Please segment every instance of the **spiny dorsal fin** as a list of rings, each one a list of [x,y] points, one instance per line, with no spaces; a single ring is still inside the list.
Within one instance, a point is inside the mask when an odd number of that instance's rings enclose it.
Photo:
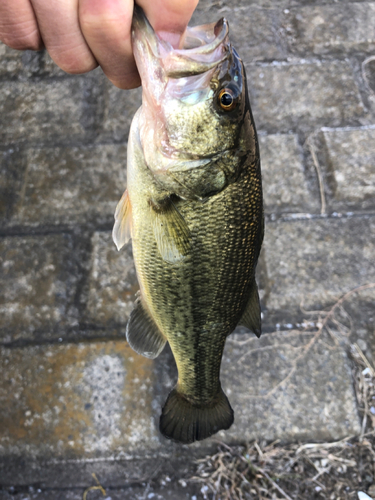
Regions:
[[[152,359],[156,358],[162,351],[166,343],[166,339],[157,326],[149,313],[143,305],[140,296],[136,300],[134,307],[130,315],[126,330],[126,338],[131,348],[139,354]]]
[[[261,311],[258,290],[257,285],[254,278],[249,297],[246,307],[239,323],[239,324],[244,326],[252,330],[255,335],[259,338],[261,335]]]
[[[125,190],[116,208],[115,215],[115,222],[112,233],[113,240],[116,245],[117,249],[119,250],[130,240],[131,236],[131,206],[127,190]]]
[[[188,253],[190,249],[190,231],[184,219],[175,206],[171,199],[169,198],[161,204],[157,205],[150,201],[150,207],[152,219],[152,225],[154,234],[160,254],[165,261],[171,263],[176,263],[183,259]]]

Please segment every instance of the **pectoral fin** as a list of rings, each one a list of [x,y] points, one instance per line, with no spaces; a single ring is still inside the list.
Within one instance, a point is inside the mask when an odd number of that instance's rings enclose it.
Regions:
[[[257,285],[254,279],[251,289],[250,295],[245,309],[240,321],[239,324],[244,326],[252,330],[255,335],[259,338],[261,335],[261,313],[259,297]]]
[[[163,334],[160,331],[158,327],[145,307],[143,305],[140,296],[136,301],[133,309],[130,315],[126,330],[126,338],[131,348],[139,354],[152,359],[156,358],[162,351],[167,341]]]
[[[183,259],[189,253],[190,247],[190,240],[191,234],[186,222],[170,198],[168,198],[160,204],[154,204],[150,199],[150,208],[152,217],[152,225],[154,234],[160,254],[165,261],[171,263],[175,263]]]
[[[129,197],[126,189],[116,208],[115,215],[115,222],[112,233],[113,240],[116,245],[117,249],[119,250],[130,240],[131,236],[131,207]]]

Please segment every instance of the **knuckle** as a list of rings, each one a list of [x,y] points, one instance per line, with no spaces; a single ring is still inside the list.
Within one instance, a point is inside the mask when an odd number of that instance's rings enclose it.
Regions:
[[[73,55],[65,54],[57,54],[59,55],[50,54],[55,63],[65,72],[71,74],[81,74],[86,73],[96,68],[98,64],[93,57],[81,58],[77,57]]]
[[[121,12],[116,12],[109,9],[104,9],[100,12],[92,12],[88,9],[85,9],[80,12],[80,25],[83,32],[95,34],[95,33],[116,32],[120,26],[128,25],[130,29],[132,19],[131,16]]]
[[[79,74],[86,73],[92,70],[97,66],[97,62],[89,48],[82,37],[77,36],[73,39],[65,36],[57,39],[51,40],[46,45],[47,51],[54,62],[65,72],[71,74]]]
[[[0,40],[9,47],[13,49],[20,50],[41,50],[43,47],[43,42],[37,29],[31,32],[17,32],[17,30],[12,30],[12,32],[4,33],[0,33]]]

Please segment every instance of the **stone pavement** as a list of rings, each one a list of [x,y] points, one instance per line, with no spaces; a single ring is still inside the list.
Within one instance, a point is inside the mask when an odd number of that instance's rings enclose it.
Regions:
[[[84,76],[68,76],[56,67],[45,53],[19,52],[0,46],[0,498],[18,500],[79,500],[88,486],[96,484],[91,475],[96,473],[111,499],[200,499],[203,494],[183,481],[193,470],[192,460],[209,452],[216,444],[215,438],[189,447],[169,443],[157,431],[160,408],[177,377],[169,349],[153,362],[137,355],[125,344],[124,329],[138,288],[130,245],[118,253],[111,239],[114,209],[126,185],[126,144],[130,121],[140,103],[140,90],[122,91],[112,86],[98,70]],[[191,23],[198,24],[227,16],[233,42],[246,63],[251,101],[260,139],[266,218],[266,235],[258,271],[265,334],[259,340],[240,329],[228,339],[222,365],[222,383],[235,411],[234,427],[216,437],[230,444],[254,439],[290,441],[337,440],[360,432],[360,419],[352,387],[351,366],[341,333],[329,335],[316,329],[317,311],[329,310],[341,296],[360,286],[375,282],[375,2],[281,0],[277,4],[269,0],[231,2],[202,0]],[[349,342],[356,341],[371,362],[375,360],[374,287],[350,295],[343,305],[352,325]],[[89,500],[106,497],[94,490],[88,494]]]

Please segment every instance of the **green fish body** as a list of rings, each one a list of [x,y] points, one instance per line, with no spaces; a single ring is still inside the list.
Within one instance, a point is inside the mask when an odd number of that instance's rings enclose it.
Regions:
[[[242,62],[228,40],[228,25],[224,19],[215,24],[189,29],[183,49],[174,49],[156,35],[141,10],[137,8],[133,22],[134,51],[143,86],[143,104],[133,119],[128,144],[128,176],[127,189],[116,210],[113,237],[119,249],[131,237],[140,293],[128,323],[126,336],[130,346],[137,352],[151,358],[158,356],[168,340],[178,368],[178,382],[165,403],[160,420],[160,431],[168,438],[184,443],[188,443],[207,438],[221,429],[228,429],[233,422],[233,411],[220,385],[220,365],[226,338],[239,323],[248,326],[257,336],[261,333],[259,300],[255,277],[255,269],[263,237],[262,193],[258,142],[247,93],[246,78]]]

